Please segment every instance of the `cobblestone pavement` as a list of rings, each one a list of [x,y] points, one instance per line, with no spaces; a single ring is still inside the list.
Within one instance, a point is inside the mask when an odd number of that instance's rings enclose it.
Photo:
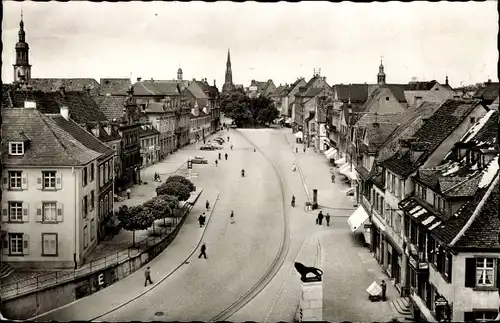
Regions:
[[[259,152],[254,152],[252,146],[247,143],[238,132],[232,130],[224,133],[224,138],[231,137],[231,142],[224,144],[223,155],[227,152],[229,156],[227,162],[223,156],[217,168],[214,163],[219,151],[186,150],[189,154],[203,156],[209,160],[209,164],[194,165],[193,173],[197,173],[196,185],[220,191],[219,201],[215,209],[203,240],[207,245],[208,259],[198,259],[198,253],[193,254],[187,263],[167,279],[142,297],[99,319],[109,321],[151,320],[184,321],[198,320],[207,321],[224,309],[248,290],[261,278],[270,265],[278,250],[281,229],[280,200],[281,195],[276,177],[271,167]],[[228,218],[232,209],[235,214],[235,223],[231,224]],[[243,179],[239,173],[243,167],[247,173]],[[160,310],[166,314],[159,317],[154,314]],[[229,149],[230,143],[234,145],[233,150]]]
[[[299,261],[308,266],[315,266],[318,261],[318,243],[321,247],[320,267],[324,272],[324,320],[334,322],[345,320],[350,321],[389,321],[397,313],[388,303],[369,303],[366,288],[375,280],[388,279],[367,249],[360,245],[350,231],[346,221],[348,216],[354,211],[352,198],[346,196],[344,191],[348,187],[340,182],[332,184],[329,175],[330,169],[325,156],[309,150],[305,154],[299,149],[298,155],[291,147],[288,140],[293,139],[289,129],[269,130],[267,134],[259,131],[242,130],[267,153],[276,164],[284,177],[288,201],[294,193],[298,202],[295,208],[288,206],[290,220],[291,240],[287,258],[282,268],[268,286],[255,298],[230,318],[234,322],[249,320],[262,322],[293,321],[298,306],[300,291],[300,283],[299,276],[293,267],[294,261]],[[302,182],[306,182],[308,188],[319,188],[319,205],[329,205],[329,208],[322,208],[324,213],[329,212],[332,216],[330,227],[315,225],[315,218],[319,211],[305,212],[303,201],[308,200]],[[302,172],[292,172],[291,165],[298,159]],[[390,300],[396,294],[396,289],[388,283],[388,295]],[[347,314],[343,314],[344,307]]]

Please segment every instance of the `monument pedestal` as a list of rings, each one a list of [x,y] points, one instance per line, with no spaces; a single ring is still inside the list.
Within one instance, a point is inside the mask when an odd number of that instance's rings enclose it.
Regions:
[[[298,322],[307,321],[323,321],[323,285],[322,281],[313,281],[305,282],[301,281],[301,292],[299,308],[298,317]]]

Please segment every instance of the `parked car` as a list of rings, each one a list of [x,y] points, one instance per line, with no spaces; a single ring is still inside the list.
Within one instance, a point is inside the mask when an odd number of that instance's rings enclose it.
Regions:
[[[208,164],[208,160],[206,159],[202,156],[196,156],[190,160],[194,164]]]
[[[215,142],[211,142],[211,143],[208,144],[214,147],[214,149],[221,149],[224,147],[220,145]]]
[[[208,143],[211,144],[215,146],[222,146],[222,143],[221,143],[217,141],[213,140],[210,142]]]
[[[203,145],[200,148],[200,150],[215,150],[218,149],[213,146],[214,145],[207,144]]]
[[[221,145],[225,142],[224,141],[222,138],[218,138],[211,140],[214,141]]]
[[[223,143],[225,142],[224,138],[220,137],[218,137],[216,138],[214,139],[220,141]]]

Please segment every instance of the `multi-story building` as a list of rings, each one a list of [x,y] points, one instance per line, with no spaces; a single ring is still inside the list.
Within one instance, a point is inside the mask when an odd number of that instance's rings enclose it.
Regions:
[[[92,164],[88,167],[83,167],[81,171],[82,186],[84,190],[88,186],[93,187],[96,181],[97,190],[91,190],[89,194],[84,195],[82,201],[82,210],[84,216],[96,207],[97,235],[98,239],[103,239],[106,231],[105,227],[113,215],[114,195],[114,161],[115,151],[110,147],[101,142],[98,138],[100,137],[99,131],[106,131],[98,127],[91,129],[91,132],[81,127],[70,118],[69,109],[63,107],[60,114],[56,115],[55,114],[47,115],[62,129],[85,146],[85,147],[101,154],[97,159],[97,165]]]
[[[2,259],[15,267],[57,268],[78,266],[97,244],[97,211],[94,204],[88,202],[91,196],[97,196],[98,188],[96,179],[84,186],[82,177],[83,169],[96,169],[101,154],[87,147],[60,127],[50,118],[38,111],[35,102],[28,102],[22,107],[3,109],[2,143],[3,153],[3,163],[2,230],[6,232],[2,245]]]
[[[210,114],[207,107],[203,105],[207,104],[200,99],[196,99],[194,105],[191,109],[190,126],[190,144],[200,140],[205,140],[210,133]],[[197,103],[200,102],[200,104]],[[199,107],[202,106],[202,108]]]
[[[402,248],[403,236],[403,213],[398,206],[399,202],[409,196],[415,189],[411,176],[415,174],[419,167],[429,168],[438,166],[441,161],[457,140],[461,138],[475,121],[486,114],[486,109],[478,101],[466,100],[448,100],[437,109],[423,124],[403,146],[393,155],[379,164],[376,170],[377,175],[372,178],[373,185],[368,190],[364,189],[364,203],[368,204],[369,216],[372,224],[370,244],[376,258],[385,270],[395,263],[399,264],[400,270],[389,271],[397,286],[404,290],[407,285],[406,258]]]
[[[459,321],[494,320],[498,314],[498,278],[497,271],[500,252],[500,243],[498,239],[500,224],[498,218],[499,198],[498,184],[499,152],[497,139],[498,129],[498,112],[490,111],[467,131],[446,156],[440,166],[432,168],[420,168],[412,178],[415,186],[414,192],[399,203],[399,207],[404,213],[404,233],[402,247],[407,259],[403,264],[408,278],[407,287],[415,312],[420,312],[429,321]]]
[[[270,78],[269,80],[264,82],[252,80],[251,83],[248,88],[248,92],[247,95],[251,98],[256,98],[261,96],[265,97],[269,97],[276,89],[276,87],[274,83]]]
[[[153,164],[159,161],[160,149],[159,142],[159,138],[160,132],[157,130],[150,124],[141,124],[139,131],[140,142],[141,166],[144,167]]]
[[[209,85],[206,78],[205,78],[200,81],[195,79],[189,82],[187,96],[192,107],[197,99],[204,103],[207,100],[207,110],[210,115],[210,133],[214,133],[220,130],[221,124],[221,113],[219,103],[219,92],[216,86],[215,79],[213,86]]]

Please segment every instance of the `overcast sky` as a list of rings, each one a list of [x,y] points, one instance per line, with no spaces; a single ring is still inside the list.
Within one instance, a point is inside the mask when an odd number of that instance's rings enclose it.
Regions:
[[[215,78],[219,87],[223,84],[227,52],[230,47],[234,83],[248,85],[252,79],[260,81],[273,79],[276,85],[294,82],[300,75],[310,79],[315,68],[321,68],[321,73],[330,85],[341,83],[375,83],[382,55],[388,83],[406,83],[413,77],[423,80],[435,79],[443,83],[447,73],[452,86],[475,83],[497,78],[498,53],[497,49],[498,17],[496,1],[455,3],[401,2],[368,4],[315,2],[287,3],[234,3],[228,2],[206,3],[201,2],[179,3],[155,2],[108,3],[72,2],[19,2],[3,1],[4,9],[2,41],[4,48],[2,78],[5,83],[13,80],[14,46],[17,41],[21,8],[24,12],[26,39],[30,46],[30,61],[32,65],[32,77],[114,77],[169,79],[175,78],[178,67],[183,67],[184,79],[207,78],[211,84]]]

